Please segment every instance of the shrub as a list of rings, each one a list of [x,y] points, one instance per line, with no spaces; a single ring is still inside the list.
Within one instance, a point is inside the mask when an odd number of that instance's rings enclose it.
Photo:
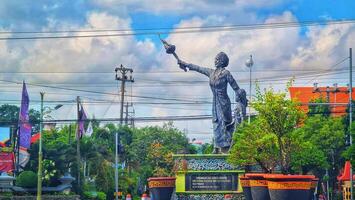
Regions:
[[[17,177],[16,181],[16,185],[21,187],[30,188],[35,188],[37,185],[37,174],[31,171],[24,171]]]
[[[97,199],[100,200],[106,200],[106,194],[103,192],[97,192]]]
[[[103,192],[95,192],[85,191],[84,194],[84,198],[90,200],[106,200],[106,194]]]
[[[93,200],[96,199],[97,195],[97,193],[96,192],[86,191],[83,193],[84,198],[87,199]]]

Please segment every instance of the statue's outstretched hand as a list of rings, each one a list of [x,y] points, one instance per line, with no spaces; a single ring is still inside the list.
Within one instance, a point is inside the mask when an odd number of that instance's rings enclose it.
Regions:
[[[188,63],[185,62],[179,59],[178,62],[179,67],[185,71],[186,73],[187,69]]]

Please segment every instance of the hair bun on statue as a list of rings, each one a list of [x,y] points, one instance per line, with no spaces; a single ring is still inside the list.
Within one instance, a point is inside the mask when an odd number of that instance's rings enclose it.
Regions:
[[[229,63],[229,59],[226,53],[222,52],[221,52],[216,55],[216,59],[220,60],[219,61],[217,66],[216,64],[216,67],[227,67]]]

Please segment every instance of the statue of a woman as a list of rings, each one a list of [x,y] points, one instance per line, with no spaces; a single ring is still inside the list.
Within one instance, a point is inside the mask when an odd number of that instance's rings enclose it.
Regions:
[[[220,52],[215,58],[215,69],[208,68],[202,67],[192,64],[187,63],[179,59],[178,58],[178,63],[180,67],[186,71],[186,67],[190,70],[198,72],[205,75],[209,78],[209,83],[213,94],[212,115],[213,119],[214,141],[214,153],[227,153],[231,145],[232,137],[234,130],[234,121],[232,116],[231,103],[227,93],[227,88],[228,82],[235,92],[238,100],[241,98],[246,98],[245,95],[239,95],[243,93],[239,87],[235,80],[229,71],[225,69],[229,63],[229,58],[224,52]],[[247,102],[246,99],[242,102]]]

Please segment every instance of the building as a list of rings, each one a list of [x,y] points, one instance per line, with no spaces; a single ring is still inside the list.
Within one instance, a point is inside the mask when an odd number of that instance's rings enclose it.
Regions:
[[[330,103],[335,103],[330,106],[331,111],[333,116],[341,116],[346,114],[347,105],[345,104],[349,103],[349,87],[318,87],[315,83],[315,87],[291,87],[289,88],[291,99],[296,100],[302,103],[302,109],[306,112],[308,112],[308,103],[312,101],[321,97]],[[352,98],[355,99],[354,87],[352,93]]]

